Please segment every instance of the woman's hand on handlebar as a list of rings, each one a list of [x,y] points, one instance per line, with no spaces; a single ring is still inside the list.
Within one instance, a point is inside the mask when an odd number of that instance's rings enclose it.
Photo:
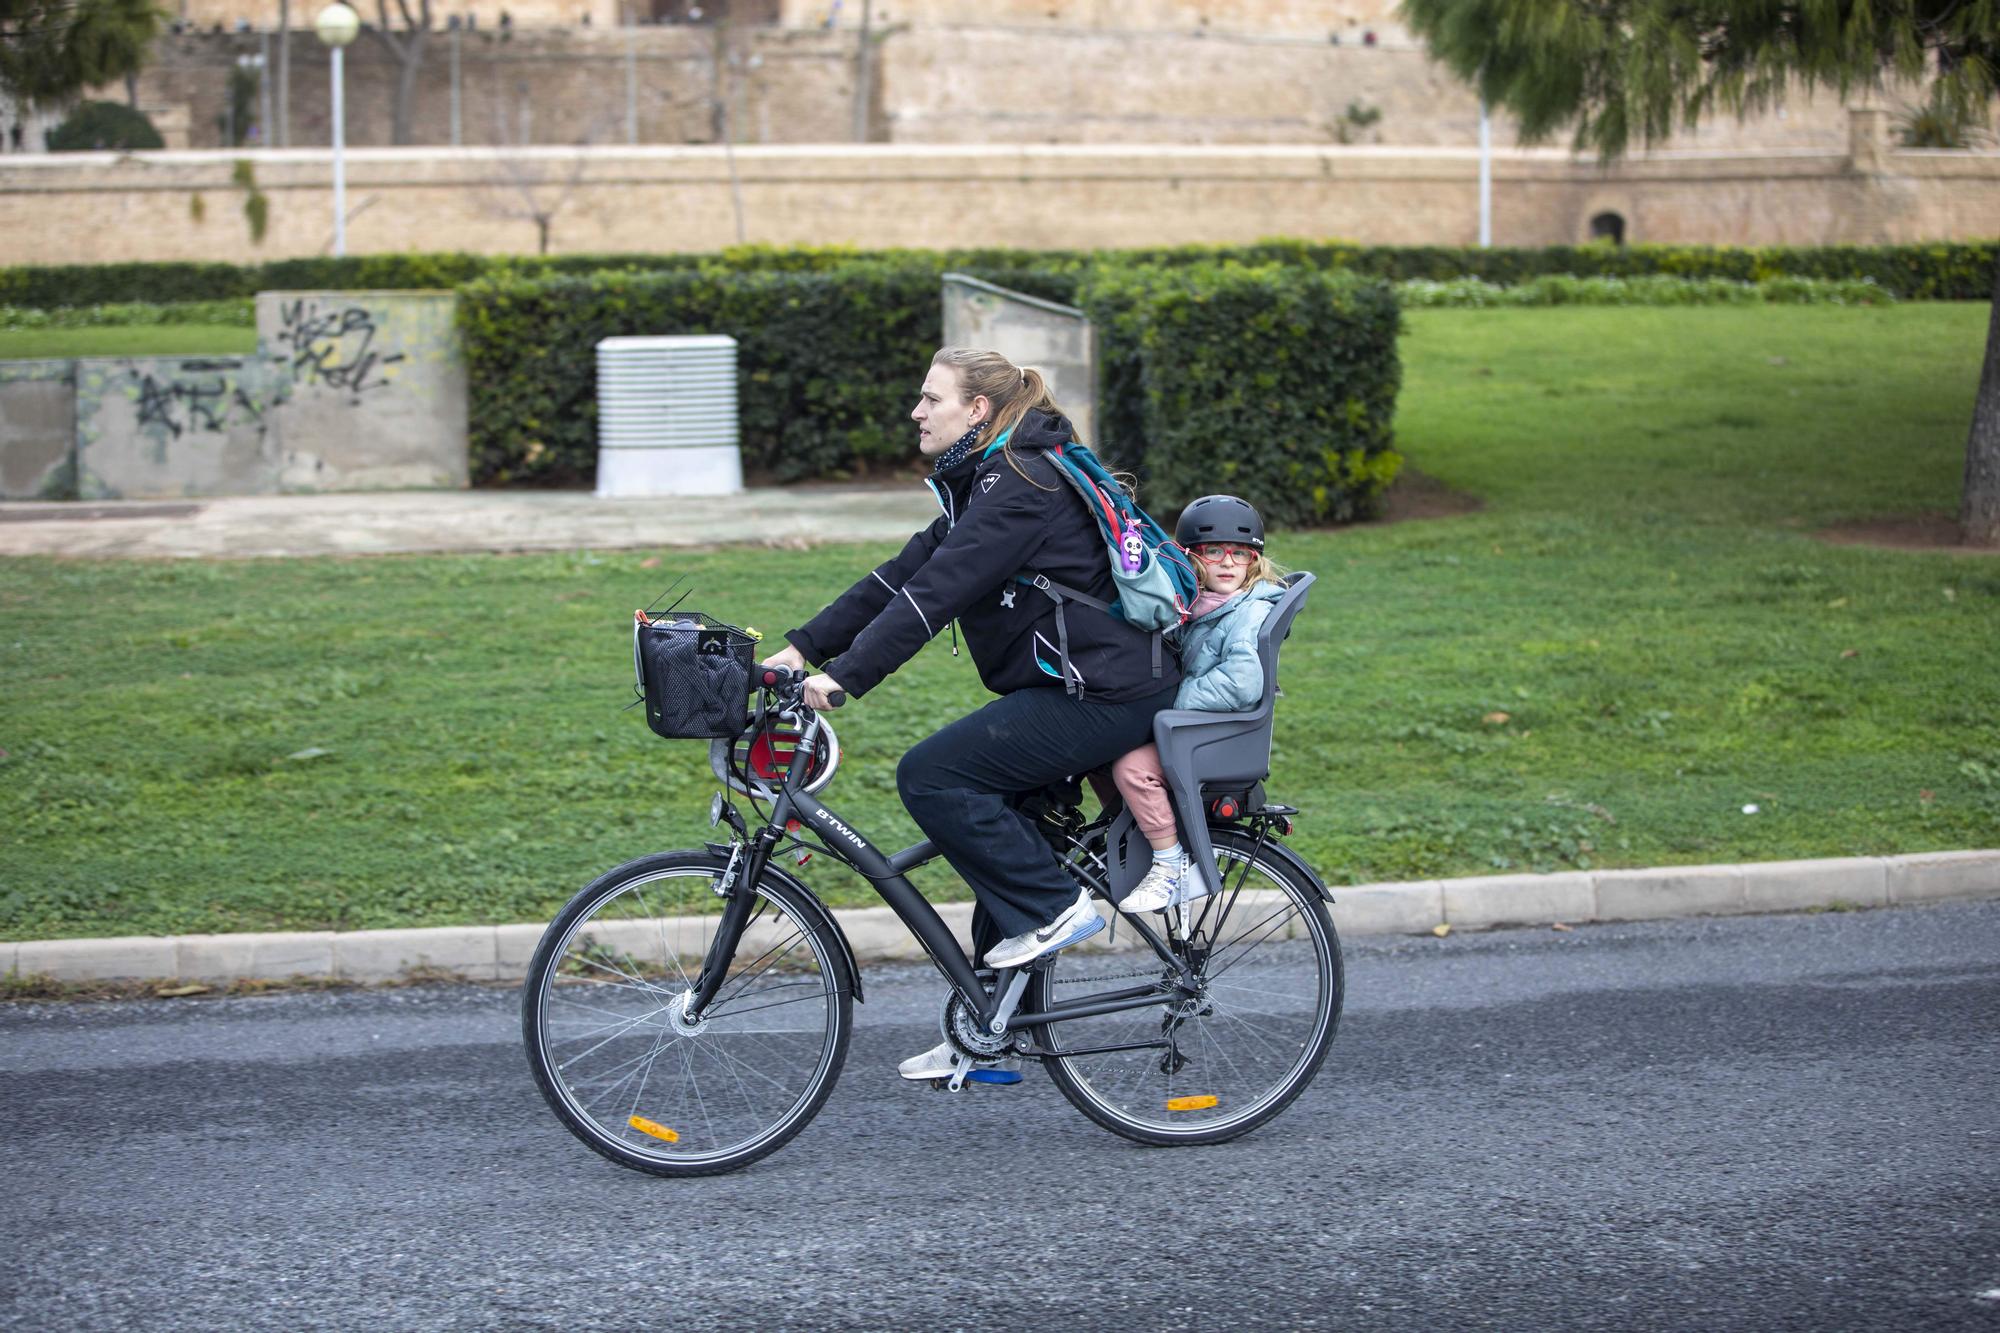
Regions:
[[[803,684],[803,697],[808,706],[820,710],[839,707],[846,699],[844,688],[830,676],[823,673],[808,678]]]
[[[789,644],[763,661],[760,665],[783,668],[792,671],[804,671],[808,669],[808,664],[802,652],[795,646]]]

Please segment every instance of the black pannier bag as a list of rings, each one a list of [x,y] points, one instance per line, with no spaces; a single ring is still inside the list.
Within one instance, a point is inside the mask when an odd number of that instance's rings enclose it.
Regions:
[[[734,738],[747,724],[747,700],[756,639],[742,629],[716,621],[700,612],[679,612],[672,618],[634,625],[635,686],[643,699],[649,727],[661,737],[681,739]]]

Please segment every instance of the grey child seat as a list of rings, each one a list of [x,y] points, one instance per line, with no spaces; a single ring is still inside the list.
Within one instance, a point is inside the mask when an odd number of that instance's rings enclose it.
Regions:
[[[1241,790],[1268,777],[1277,683],[1278,652],[1316,576],[1299,571],[1286,577],[1288,590],[1273,607],[1259,631],[1258,650],[1263,668],[1263,689],[1258,704],[1251,710],[1231,713],[1170,709],[1154,715],[1154,737],[1184,844],[1196,873],[1204,874],[1215,891],[1215,854],[1208,832],[1204,788],[1222,791]],[[1151,867],[1151,848],[1128,809],[1120,812],[1106,832],[1107,886],[1114,901],[1121,901]]]

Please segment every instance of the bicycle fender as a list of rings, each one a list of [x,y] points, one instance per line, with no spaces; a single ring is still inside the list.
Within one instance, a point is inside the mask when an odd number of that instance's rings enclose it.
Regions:
[[[860,971],[855,954],[837,918],[806,884],[773,864],[766,864],[765,874],[778,880],[798,895],[807,910],[816,913],[827,932],[837,944],[845,967],[849,990],[856,1002],[865,1002]],[[708,850],[726,860],[730,850],[730,844],[705,844]]]
[[[1282,861],[1301,875],[1305,881],[1315,889],[1324,902],[1332,904],[1335,900],[1329,889],[1309,864],[1286,844],[1274,837],[1266,840],[1263,845],[1264,853]],[[1229,826],[1210,824],[1211,830],[1222,829]],[[1240,829],[1230,830],[1240,837],[1244,837]]]

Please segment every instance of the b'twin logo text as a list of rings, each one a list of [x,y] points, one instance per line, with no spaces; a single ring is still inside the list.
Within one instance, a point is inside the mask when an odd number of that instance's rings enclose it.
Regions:
[[[815,819],[829,826],[857,848],[866,848],[865,842],[828,811],[821,809],[814,812]]]

